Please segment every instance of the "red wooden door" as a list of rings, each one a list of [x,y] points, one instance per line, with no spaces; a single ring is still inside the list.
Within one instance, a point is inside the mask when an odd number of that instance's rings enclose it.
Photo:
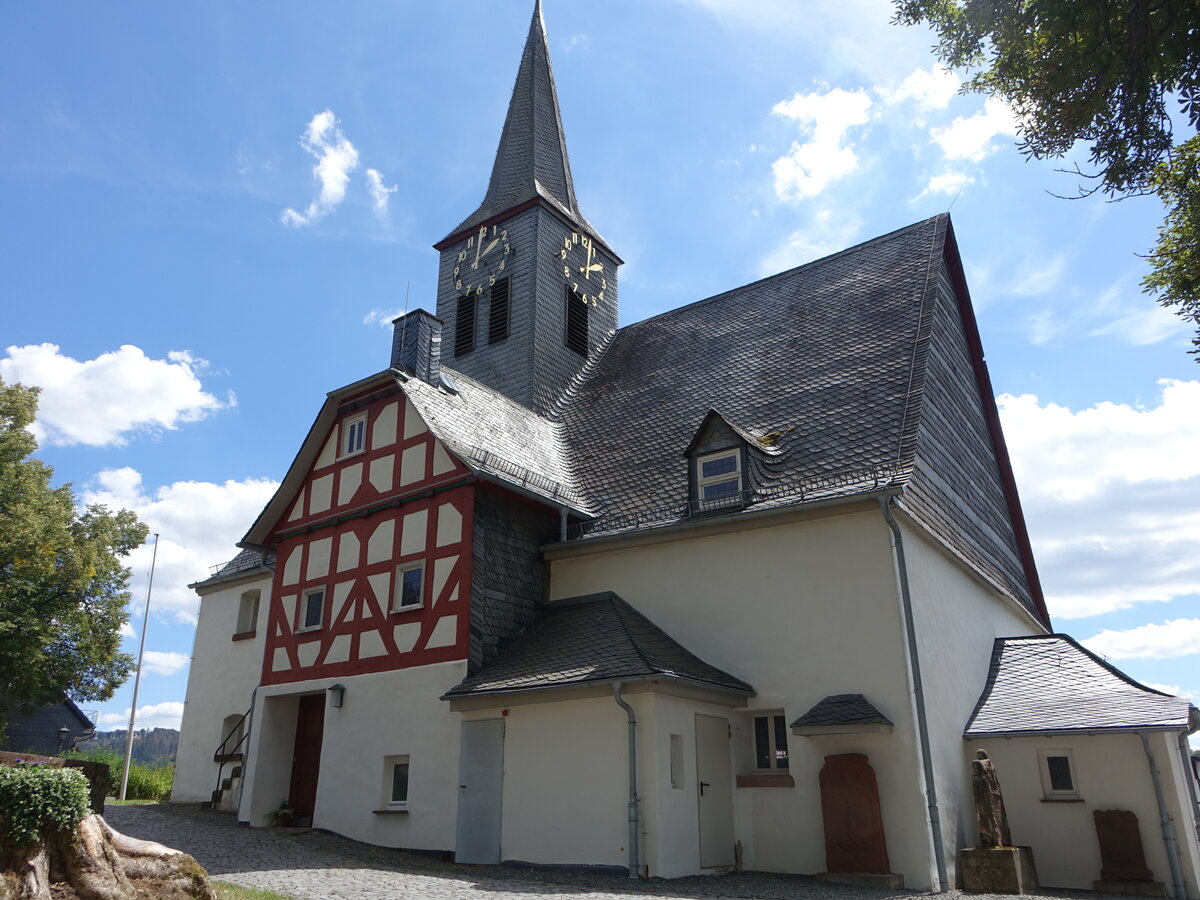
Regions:
[[[325,694],[300,696],[292,767],[289,800],[294,812],[293,824],[305,826],[312,824],[319,773],[325,704]]]

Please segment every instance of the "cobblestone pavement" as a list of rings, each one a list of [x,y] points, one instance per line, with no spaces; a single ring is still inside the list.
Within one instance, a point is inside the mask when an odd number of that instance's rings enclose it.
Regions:
[[[424,856],[374,847],[327,834],[301,829],[253,829],[235,826],[231,816],[183,805],[108,807],[104,818],[117,830],[132,837],[152,840],[192,854],[215,878],[245,886],[272,890],[302,900],[477,900],[481,898],[509,900],[631,900],[648,896],[670,900],[708,900],[712,898],[767,900],[886,900],[892,896],[912,900],[928,896],[914,892],[893,892],[828,884],[806,877],[743,872],[720,876],[634,881],[612,874],[564,870],[518,869],[495,866],[461,866]],[[1048,891],[1046,897],[1098,900],[1104,896],[1088,892]],[[987,900],[987,895],[970,895],[971,900]]]

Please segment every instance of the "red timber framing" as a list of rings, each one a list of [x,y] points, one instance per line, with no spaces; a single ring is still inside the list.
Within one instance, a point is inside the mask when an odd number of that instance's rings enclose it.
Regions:
[[[261,683],[275,684],[392,670],[467,658],[475,480],[470,472],[436,440],[401,392],[373,395],[345,398],[318,456],[268,540],[277,552]],[[403,571],[421,565],[420,599],[402,598]],[[310,606],[319,609],[319,621],[305,625]],[[320,603],[307,599],[320,591]]]

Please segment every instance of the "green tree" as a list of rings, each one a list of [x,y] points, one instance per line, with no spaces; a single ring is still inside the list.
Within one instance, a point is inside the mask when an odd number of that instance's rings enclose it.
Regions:
[[[120,652],[120,628],[127,620],[129,572],[118,561],[146,540],[147,530],[127,509],[111,514],[104,506],[92,506],[78,513],[70,484],[51,488],[52,469],[34,457],[37,442],[27,429],[36,415],[38,390],[18,385],[6,385],[0,379],[0,734],[13,714],[23,714],[60,700],[64,693],[78,701],[107,700],[127,678],[133,667],[132,657]]]
[[[946,66],[975,71],[965,89],[1003,97],[1020,117],[1020,151],[1036,159],[1061,157],[1078,142],[1089,144],[1091,172],[1075,171],[1084,178],[1081,196],[1099,191],[1115,199],[1155,193],[1167,208],[1143,287],[1196,328],[1193,353],[1200,354],[1200,138],[1200,4],[1195,0],[896,0],[896,21],[902,24],[928,23],[939,35],[935,53]]]

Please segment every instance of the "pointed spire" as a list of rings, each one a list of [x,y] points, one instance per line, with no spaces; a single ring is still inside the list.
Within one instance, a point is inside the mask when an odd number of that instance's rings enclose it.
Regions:
[[[534,12],[485,198],[479,209],[450,233],[457,234],[523,203],[539,197],[551,203],[580,224],[588,227],[577,206],[553,75],[540,0],[535,0]]]

